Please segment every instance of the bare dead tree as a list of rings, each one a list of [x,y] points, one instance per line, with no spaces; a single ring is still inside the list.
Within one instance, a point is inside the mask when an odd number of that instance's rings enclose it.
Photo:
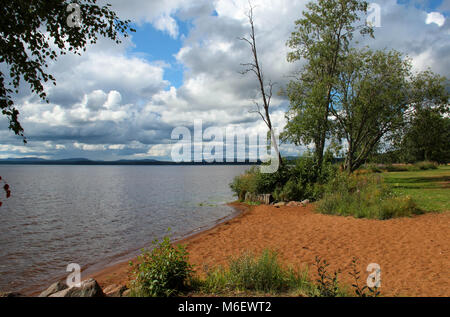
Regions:
[[[266,85],[264,81],[264,77],[261,65],[258,59],[254,22],[253,15],[253,6],[249,3],[250,8],[247,14],[251,28],[251,32],[249,38],[243,37],[239,39],[247,43],[251,49],[253,60],[253,62],[241,64],[245,69],[239,73],[244,75],[252,71],[257,78],[263,102],[262,107],[258,102],[254,101],[255,105],[255,110],[250,111],[250,113],[257,113],[268,127],[271,137],[271,141],[275,150],[277,153],[280,164],[282,164],[282,159],[275,136],[269,110],[271,101],[273,94],[273,89],[274,83],[271,81]]]

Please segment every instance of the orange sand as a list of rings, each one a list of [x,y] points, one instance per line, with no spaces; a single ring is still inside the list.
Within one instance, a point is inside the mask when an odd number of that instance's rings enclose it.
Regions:
[[[340,280],[347,285],[351,284],[352,280],[348,273],[350,268],[351,261],[354,256],[359,257],[363,283],[368,275],[366,268],[369,263],[378,263],[381,267],[381,291],[384,296],[450,296],[450,212],[439,214],[433,213],[419,216],[381,221],[317,214],[312,212],[313,204],[306,207],[284,207],[278,208],[266,205],[247,207],[240,204],[232,204],[243,211],[241,215],[216,227],[181,241],[188,248],[191,263],[196,265],[200,272],[205,264],[210,267],[227,263],[228,257],[239,255],[246,251],[258,253],[267,248],[277,251],[282,261],[288,264],[300,267],[309,265],[311,274],[316,273],[313,264],[317,255],[330,262],[330,272],[341,268]],[[126,284],[128,280],[129,263],[121,263],[92,275],[104,287],[110,284]]]

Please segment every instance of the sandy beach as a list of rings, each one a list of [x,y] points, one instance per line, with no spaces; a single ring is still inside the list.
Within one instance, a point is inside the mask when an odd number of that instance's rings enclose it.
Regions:
[[[258,253],[267,248],[277,251],[284,264],[301,268],[309,265],[311,277],[316,273],[313,264],[317,255],[330,262],[330,271],[341,269],[340,282],[350,285],[352,280],[349,274],[352,257],[359,257],[363,281],[368,277],[367,264],[378,263],[381,268],[381,291],[384,296],[450,296],[450,246],[448,242],[450,235],[450,212],[426,214],[409,218],[393,219],[384,221],[352,218],[317,214],[313,212],[314,205],[299,207],[248,206],[241,204],[231,204],[242,211],[240,215],[213,228],[178,242],[186,245],[190,255],[190,260],[201,274],[205,266],[212,267],[226,264],[230,256],[237,256],[246,251]],[[103,288],[111,284],[126,284],[129,280],[129,266],[127,261],[105,269],[89,276],[96,279]]]

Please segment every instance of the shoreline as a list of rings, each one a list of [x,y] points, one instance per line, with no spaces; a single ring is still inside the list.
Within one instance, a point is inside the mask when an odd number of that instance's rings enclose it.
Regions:
[[[124,255],[117,256],[116,259],[104,264],[100,263],[89,266],[81,271],[81,280],[92,278],[96,279],[101,287],[103,288],[111,284],[118,284],[116,283],[112,283],[108,284],[107,281],[111,279],[107,277],[112,274],[122,273],[129,268],[129,261],[136,261],[137,256],[142,248],[138,248],[135,250],[131,250]],[[171,242],[175,244],[182,244],[191,239],[217,227],[226,222],[241,216],[243,213],[247,212],[249,208],[242,204],[237,202],[224,203],[235,211],[229,215],[216,220],[213,224],[201,227],[175,237]],[[24,294],[31,296],[37,296],[46,289],[53,283],[65,279],[66,275],[59,278],[54,278],[42,289],[25,289]],[[151,243],[150,241],[147,245]]]
[[[115,284],[118,285],[124,285],[128,283],[128,272],[130,268],[129,261],[135,262],[138,257],[133,257],[132,259],[118,263],[114,265],[106,267],[96,272],[87,275],[85,278],[94,278],[99,284],[103,288],[109,285]],[[187,234],[183,237],[172,241],[173,244],[186,244],[194,239],[197,239],[222,226],[226,225],[231,221],[238,219],[246,215],[251,209],[251,207],[241,203],[235,202],[227,203],[227,205],[233,208],[236,212],[229,216],[218,220],[216,224],[211,227],[201,230],[201,228],[197,230],[199,232],[191,232],[191,234]]]
[[[359,261],[358,269],[361,273],[361,280],[364,284],[368,276],[367,267],[369,263],[378,263],[381,268],[381,288],[382,296],[419,296],[446,297],[450,296],[450,246],[447,241],[450,231],[450,211],[439,213],[429,213],[408,218],[399,218],[383,220],[360,219],[315,213],[313,203],[303,207],[278,207],[267,205],[251,206],[240,203],[228,204],[240,212],[237,215],[208,229],[178,240],[173,243],[186,245],[190,261],[200,276],[208,268],[227,265],[229,258],[247,252],[259,254],[266,248],[277,252],[282,263],[301,269],[309,268],[310,279],[316,279],[315,257],[319,256],[330,264],[328,271],[331,275],[334,271],[341,270],[338,281],[351,290],[350,286],[353,281],[349,274],[353,257],[357,257]],[[102,288],[112,285],[124,285],[128,284],[130,267],[127,261],[100,270],[81,278],[95,278]]]

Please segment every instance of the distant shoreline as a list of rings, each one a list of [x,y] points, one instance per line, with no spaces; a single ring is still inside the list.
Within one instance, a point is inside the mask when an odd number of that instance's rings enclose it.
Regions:
[[[262,162],[214,162],[210,163],[206,162],[183,162],[179,163],[167,161],[63,161],[52,161],[0,161],[0,165],[55,165],[98,166],[110,166],[114,165],[121,166],[216,166],[214,165],[223,166],[231,166],[254,165],[260,165]]]

